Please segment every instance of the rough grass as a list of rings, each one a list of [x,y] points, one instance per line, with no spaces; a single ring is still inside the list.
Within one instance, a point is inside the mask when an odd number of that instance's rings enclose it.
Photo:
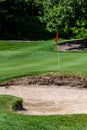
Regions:
[[[8,95],[0,95],[0,110],[7,111],[5,112],[10,111],[10,112],[20,109],[22,109],[22,99],[20,98]]]
[[[15,77],[20,77],[26,75],[34,75],[48,73],[52,72],[57,73],[73,74],[82,75],[86,75],[87,77],[87,71],[86,67],[87,63],[87,52],[60,52],[60,68],[58,68],[58,52],[54,49],[56,46],[54,41],[46,41],[28,42],[14,42],[4,41],[0,41],[0,82],[6,80],[11,79]]]
[[[0,130],[21,130],[19,129],[24,130],[87,130],[87,115],[62,115],[46,116],[25,116],[16,114],[8,113],[8,112],[6,113],[0,112]]]

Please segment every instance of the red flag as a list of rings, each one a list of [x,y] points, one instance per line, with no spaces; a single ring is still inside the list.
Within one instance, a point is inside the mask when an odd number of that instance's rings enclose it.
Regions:
[[[58,43],[58,37],[59,39],[58,32],[56,35],[55,42]]]

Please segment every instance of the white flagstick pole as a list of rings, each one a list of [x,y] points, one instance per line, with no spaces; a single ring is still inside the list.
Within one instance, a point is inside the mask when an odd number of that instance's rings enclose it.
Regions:
[[[58,45],[58,70],[60,70],[60,47]]]

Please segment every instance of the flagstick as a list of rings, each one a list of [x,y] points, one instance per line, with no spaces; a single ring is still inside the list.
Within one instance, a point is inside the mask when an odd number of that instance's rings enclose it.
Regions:
[[[59,40],[58,32],[57,32],[55,40],[56,42],[57,47],[58,45],[58,52],[57,56],[58,62],[58,70],[60,70],[60,48],[58,44],[58,38]]]
[[[59,47],[58,50],[58,70],[60,70],[60,58]]]
[[[57,59],[58,57],[58,70],[60,70],[60,47],[58,46]]]

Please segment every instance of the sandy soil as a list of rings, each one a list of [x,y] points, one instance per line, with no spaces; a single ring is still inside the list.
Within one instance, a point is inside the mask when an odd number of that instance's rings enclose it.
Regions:
[[[68,86],[63,86],[59,87],[55,85],[12,85],[8,87],[1,87],[0,90],[0,94],[8,94],[16,96],[23,98],[23,107],[26,109],[22,111],[18,111],[19,113],[33,115],[43,115],[60,114],[70,114],[83,113],[87,113],[87,89],[72,88]]]

